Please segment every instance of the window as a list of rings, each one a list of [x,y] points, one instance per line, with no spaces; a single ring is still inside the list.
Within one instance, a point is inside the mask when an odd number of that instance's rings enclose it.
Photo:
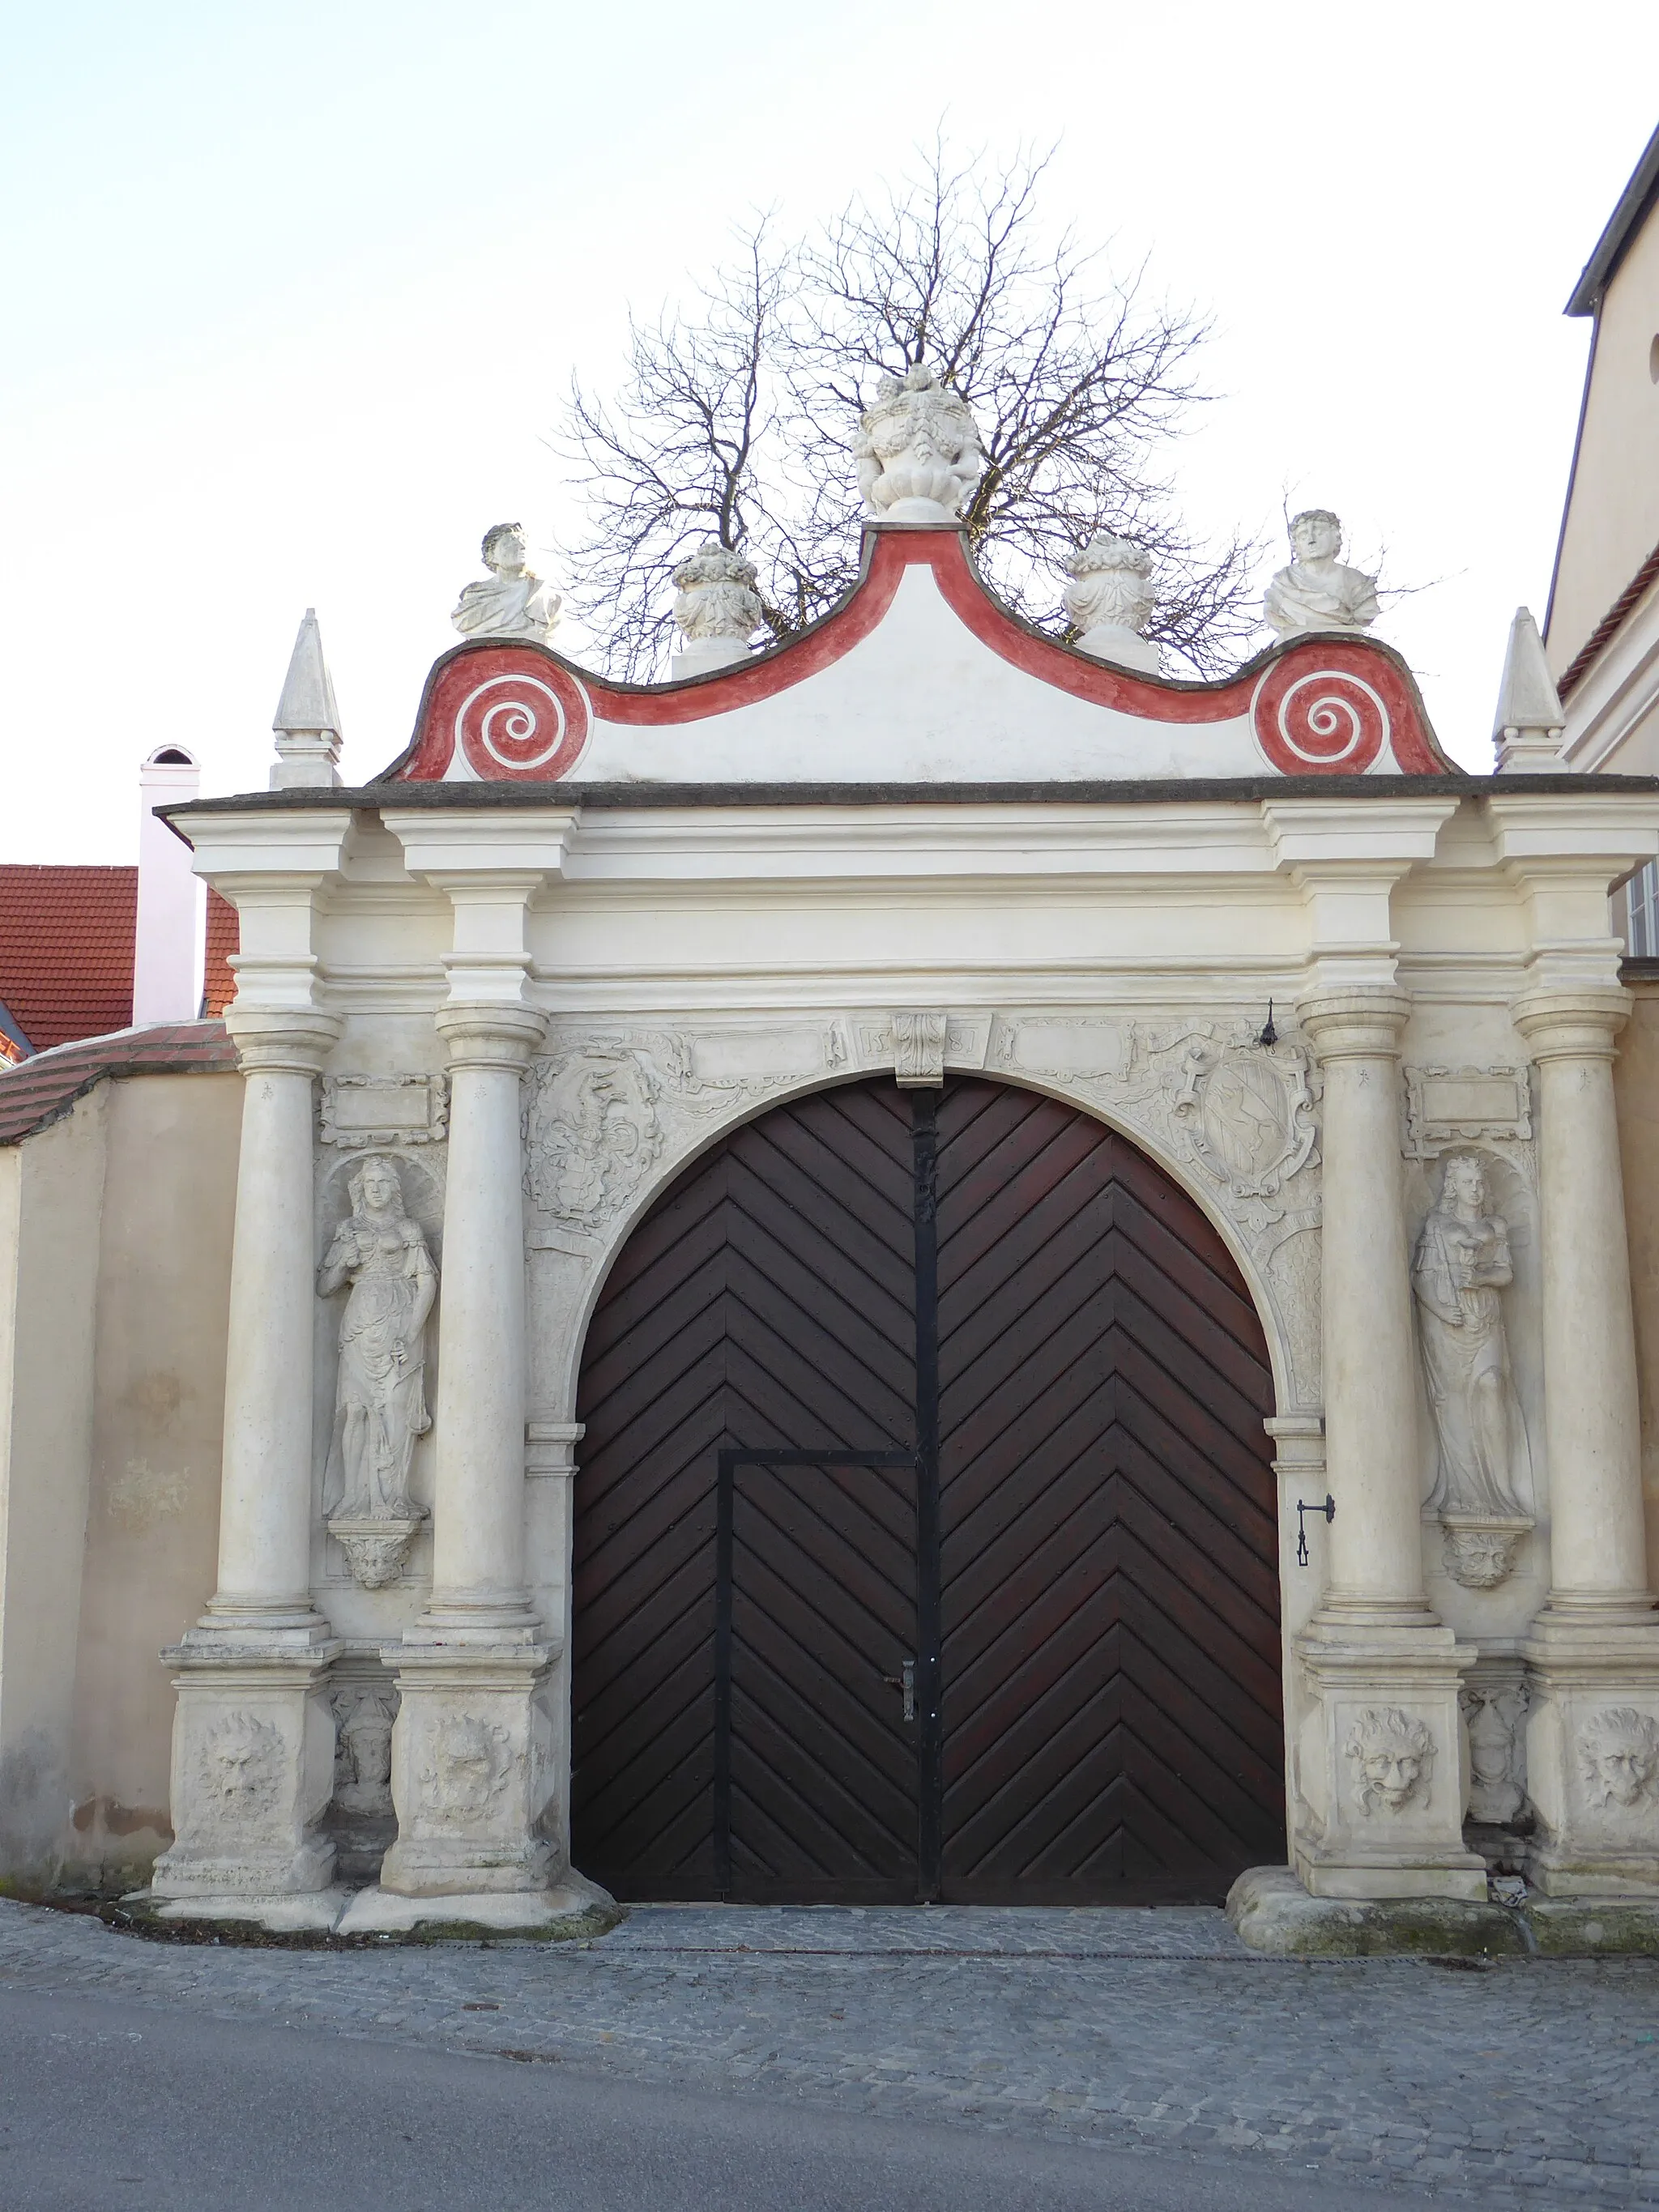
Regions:
[[[1616,906],[1629,957],[1641,958],[1659,958],[1659,862],[1650,861],[1626,882],[1617,896]]]

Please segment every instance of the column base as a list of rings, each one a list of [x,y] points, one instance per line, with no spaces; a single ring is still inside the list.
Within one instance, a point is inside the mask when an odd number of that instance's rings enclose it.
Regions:
[[[1314,1897],[1352,1902],[1442,1899],[1484,1905],[1487,1896],[1486,1861],[1465,1846],[1462,1832],[1464,1755],[1457,1695],[1462,1674],[1478,1655],[1437,1620],[1416,1609],[1335,1606],[1323,1607],[1293,1646],[1310,1691],[1310,1708],[1299,1730],[1295,1764],[1293,1865],[1301,1886]]]
[[[604,1934],[623,1917],[609,1893],[569,1869],[561,1879],[534,1890],[458,1892],[434,1896],[409,1895],[379,1887],[360,1892],[349,1904],[337,1931],[343,1936],[404,1933],[422,1927],[441,1931],[507,1933],[553,1940],[574,1940]]]
[[[410,1640],[383,1648],[382,1657],[395,1673],[400,1703],[392,1743],[392,1789],[399,1834],[383,1860],[380,1889],[402,1898],[453,1898],[540,1893],[565,1877],[559,1850],[540,1827],[554,1786],[552,1717],[544,1700],[555,1646],[515,1640],[495,1644]]]
[[[1264,1867],[1247,1870],[1234,1882],[1224,1907],[1242,1941],[1257,1951],[1280,1956],[1351,1957],[1399,1954],[1523,1954],[1530,1948],[1515,1915],[1486,1899],[1484,1889],[1479,1898],[1431,1894],[1344,1899],[1312,1893],[1288,1867]]]
[[[136,1893],[121,1901],[148,1919],[167,1923],[221,1922],[232,1925],[256,1925],[271,1933],[330,1933],[336,1929],[352,1894],[343,1887],[333,1887],[305,1893],[263,1896],[228,1893],[161,1899],[154,1890]]]
[[[1527,1877],[1547,1898],[1659,1899],[1659,1620],[1650,1601],[1635,1595],[1602,1607],[1553,1601],[1536,1619],[1522,1650],[1530,1671],[1532,1701],[1527,1735],[1528,1787],[1539,1821],[1527,1863]]]
[[[317,1830],[332,1794],[335,1730],[327,1696],[328,1669],[344,1646],[303,1630],[222,1631],[195,1629],[161,1656],[176,1669],[171,1799],[175,1841],[155,1863],[150,1891],[156,1899],[190,1900],[191,1917],[206,1899],[263,1903],[273,1898],[313,1898],[332,1889],[335,1846]]]

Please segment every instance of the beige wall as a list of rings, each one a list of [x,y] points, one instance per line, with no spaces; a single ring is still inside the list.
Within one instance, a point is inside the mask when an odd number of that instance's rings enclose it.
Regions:
[[[201,1613],[215,1586],[228,1298],[242,1087],[238,1076],[151,1076],[111,1085],[97,1310],[92,1452],[73,1725],[71,1863],[104,1880],[141,1876],[172,1834],[166,1818],[173,1689],[157,1654]]]
[[[108,1085],[100,1085],[64,1118],[5,1154],[0,1175],[0,1313],[15,1318],[0,1340],[10,1350],[9,1370],[0,1365],[0,1885],[27,1887],[55,1874],[68,1794],[82,1553],[92,1443],[95,1318]]]
[[[214,1587],[227,1304],[242,1085],[235,1075],[178,1075],[101,1083],[62,1121],[0,1153],[0,1888],[140,1878],[166,1841],[173,1686],[157,1653],[200,1613]]]
[[[1650,1586],[1659,1587],[1659,983],[1637,984],[1635,1012],[1621,1038],[1620,1055],[1615,1066],[1615,1091],[1620,1125],[1641,1395],[1643,1475],[1647,1518]]]
[[[1547,645],[1551,668],[1559,678],[1659,541],[1659,386],[1650,375],[1650,350],[1659,329],[1659,210],[1656,210],[1632,244],[1603,301],[1552,605]]]

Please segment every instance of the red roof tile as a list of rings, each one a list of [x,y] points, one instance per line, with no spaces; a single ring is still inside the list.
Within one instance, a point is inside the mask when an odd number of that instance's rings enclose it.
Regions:
[[[204,1021],[151,1027],[65,1045],[9,1067],[0,1066],[0,1146],[14,1144],[67,1115],[78,1099],[105,1079],[155,1074],[234,1072],[237,1064],[234,1048],[222,1023]]]
[[[122,1031],[131,1024],[137,872],[135,866],[0,866],[0,1004],[37,1053],[77,1040]],[[204,1007],[209,1017],[220,1015],[234,993],[234,976],[227,962],[239,943],[239,917],[220,894],[208,890]]]
[[[36,1052],[69,1042],[123,1030],[131,1020],[137,866],[0,866],[0,1000]]]
[[[228,956],[238,951],[240,944],[240,918],[234,908],[217,892],[210,887],[207,896],[203,1013],[210,1018],[219,1017],[235,994],[236,981],[234,972],[228,964]]]

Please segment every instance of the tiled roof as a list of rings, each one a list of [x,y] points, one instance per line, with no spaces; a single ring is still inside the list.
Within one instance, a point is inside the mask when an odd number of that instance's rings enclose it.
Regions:
[[[235,908],[216,891],[210,888],[207,897],[203,1013],[210,1018],[218,1018],[234,996],[236,986],[234,972],[228,965],[228,956],[238,951],[240,941],[240,919]]]
[[[65,1115],[79,1098],[105,1079],[155,1074],[234,1072],[237,1064],[234,1048],[222,1023],[203,1021],[133,1030],[59,1047],[12,1066],[0,1066],[0,1146],[15,1144]]]
[[[37,1052],[88,1037],[118,1032],[131,1024],[137,870],[131,866],[0,865],[0,996],[15,1027]],[[209,1015],[222,1013],[235,987],[226,958],[238,943],[238,917],[219,894],[209,890],[204,995]]]
[[[137,866],[0,866],[0,994],[15,1024],[38,1053],[75,1040],[122,1030],[131,1019]]]

